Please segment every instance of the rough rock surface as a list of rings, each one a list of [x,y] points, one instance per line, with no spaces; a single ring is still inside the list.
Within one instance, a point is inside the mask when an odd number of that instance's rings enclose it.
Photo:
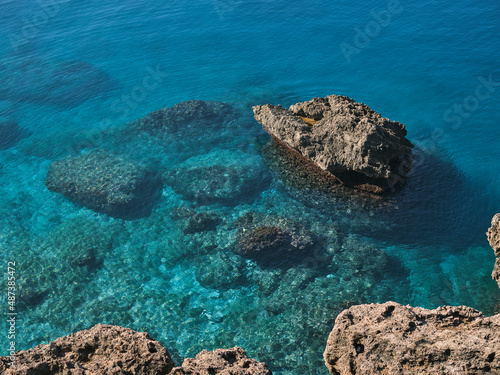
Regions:
[[[438,374],[473,374],[500,373],[500,315],[485,318],[479,311],[463,306],[453,307],[447,306],[432,310],[405,306],[392,302],[381,304],[359,305],[349,308],[338,315],[333,329],[329,337],[324,355],[325,363],[332,375],[363,374],[413,374],[431,375]]]
[[[216,150],[211,153],[192,157],[181,164],[175,169],[169,171],[164,174],[165,183],[173,188],[176,193],[180,194],[186,199],[192,201],[201,206],[209,204],[218,203],[230,206],[255,198],[258,194],[268,186],[271,180],[271,176],[268,170],[258,157],[241,152],[229,152],[225,150]]]
[[[184,234],[190,234],[208,231],[216,230],[217,225],[220,224],[221,220],[217,214],[209,212],[200,212],[196,213],[188,219],[183,230]]]
[[[214,101],[189,100],[177,104],[173,106],[155,111],[140,119],[133,122],[130,126],[139,129],[152,132],[161,131],[173,133],[182,130],[190,131],[193,126],[206,123],[207,121],[211,121],[211,124],[217,124],[221,122],[232,113],[233,109],[230,105],[222,102]]]
[[[487,232],[489,242],[494,251],[497,258],[492,275],[493,279],[495,279],[500,287],[500,214],[496,214],[492,220],[491,227]]]
[[[268,375],[272,374],[265,364],[257,361],[248,357],[243,349],[238,347],[227,349],[218,349],[211,351],[204,350],[197,354],[195,358],[191,358],[185,359],[181,367],[174,368],[171,374],[180,375],[210,375],[214,374],[223,375]]]
[[[125,375],[162,375],[166,374],[205,375],[268,375],[272,374],[265,364],[248,357],[243,349],[239,347],[227,349],[217,349],[211,352],[204,350],[192,358],[185,359],[182,366],[174,368],[175,364],[172,360],[168,351],[157,341],[153,339],[146,333],[137,332],[130,329],[117,326],[99,324],[90,329],[82,331],[57,339],[49,344],[37,346],[27,351],[20,351],[15,353],[15,367],[10,366],[10,357],[0,357],[0,373],[4,375],[95,375],[102,374]]]
[[[388,120],[364,105],[344,96],[331,95],[324,98],[315,98],[310,101],[296,104],[287,109],[277,106],[267,105],[253,107],[255,118],[273,137],[277,141],[282,142],[337,178],[345,185],[379,194],[391,191],[404,184],[407,175],[411,167],[412,156],[411,149],[413,145],[405,138],[406,132],[404,125]]]
[[[153,339],[146,333],[140,333],[123,327],[98,324],[89,330],[84,330],[56,340],[46,345],[40,345],[27,351],[16,352],[16,365],[15,369],[9,367],[8,357],[0,357],[0,373],[7,375],[28,375],[63,374],[82,375],[99,374],[130,375],[155,375],[168,374],[174,366],[168,352],[160,343]]]
[[[102,151],[93,151],[87,154],[75,157],[69,157],[52,163],[45,181],[47,188],[51,191],[60,193],[69,198],[73,201],[95,211],[107,214],[114,217],[130,219],[148,215],[161,194],[162,183],[157,174],[142,165]]]
[[[281,227],[263,226],[243,233],[237,246],[237,252],[244,257],[256,260],[261,266],[282,266],[280,267],[289,266],[294,263],[294,260],[301,260],[309,257],[318,244],[316,238],[311,234],[301,232],[295,228],[279,228]]]

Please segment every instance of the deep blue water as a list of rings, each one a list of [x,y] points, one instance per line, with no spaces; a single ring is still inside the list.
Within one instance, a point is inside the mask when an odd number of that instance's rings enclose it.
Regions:
[[[398,2],[245,1],[235,0],[184,1],[5,1],[0,4],[0,108],[2,119],[16,121],[21,128],[2,133],[0,148],[0,239],[2,266],[16,260],[18,281],[27,302],[20,306],[17,345],[22,350],[98,323],[117,324],[148,332],[167,347],[177,362],[204,349],[240,345],[252,356],[267,362],[276,374],[326,374],[321,355],[336,314],[348,304],[393,301],[432,308],[445,304],[465,304],[492,315],[500,294],[490,276],[495,257],[484,236],[492,216],[500,210],[499,109],[500,105],[500,2],[489,0]],[[270,141],[252,117],[251,105],[270,103],[286,105],[328,94],[344,94],[407,126],[409,139],[416,145],[414,169],[405,189],[382,207],[343,197],[327,197],[288,186],[275,170],[267,168],[261,147]],[[201,165],[231,165],[244,181],[248,166],[258,166],[272,178],[269,184],[254,183],[255,197],[239,197],[230,205],[215,203],[197,205],[166,185],[161,199],[150,217],[125,222],[77,206],[46,188],[43,182],[52,161],[105,146],[136,159],[160,158],[164,166],[186,170]],[[231,252],[239,233],[234,221],[249,212],[260,225],[298,223],[309,231],[324,236],[326,256],[285,269],[266,269]],[[184,132],[167,148],[122,135],[111,141],[104,134],[114,134],[126,124],[153,111],[189,99],[218,100],[233,104],[242,114],[236,123],[224,124],[223,131]],[[171,213],[180,208],[216,213],[222,220],[216,231],[184,235],[183,220]],[[88,247],[96,250],[102,263],[95,268],[71,266],[69,260]],[[384,252],[392,258],[390,264],[379,263]],[[2,354],[6,354],[6,335],[1,335]]]

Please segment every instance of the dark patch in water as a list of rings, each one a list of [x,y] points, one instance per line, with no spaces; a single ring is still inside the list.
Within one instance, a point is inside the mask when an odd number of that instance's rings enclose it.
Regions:
[[[90,99],[95,97],[112,88],[111,80],[107,73],[87,62],[75,60],[71,60],[58,63],[47,62],[27,57],[19,57],[6,60],[0,67],[0,99],[5,100],[63,107],[75,107]]]

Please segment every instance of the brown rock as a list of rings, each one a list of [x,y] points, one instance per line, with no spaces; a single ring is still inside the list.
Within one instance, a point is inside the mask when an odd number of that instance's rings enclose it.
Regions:
[[[331,95],[324,98],[315,98],[310,101],[296,104],[287,109],[280,106],[265,105],[253,107],[255,119],[274,137],[299,153],[305,158],[312,161],[323,170],[333,175],[347,186],[377,194],[391,191],[404,184],[406,176],[411,167],[412,156],[411,152],[412,144],[405,138],[406,132],[404,125],[388,120],[365,105],[344,96]]]
[[[488,231],[487,234],[489,242],[494,251],[497,258],[492,275],[493,279],[496,280],[500,288],[500,214],[496,214],[492,220],[491,227]]]
[[[217,349],[212,352],[205,350],[197,354],[195,358],[191,358],[185,359],[181,367],[174,368],[171,374],[180,375],[268,375],[272,375],[271,371],[267,368],[266,364],[255,360],[248,357],[243,349],[238,347],[227,349]]]
[[[463,306],[453,307],[447,306],[432,310],[405,306],[392,302],[381,304],[357,305],[343,311],[336,319],[334,328],[330,334],[324,354],[325,363],[332,375],[361,374],[365,375],[378,374],[390,375],[395,374],[427,375],[500,373],[500,315],[485,318],[479,311]]]
[[[157,375],[168,374],[174,366],[168,352],[160,343],[153,339],[146,333],[139,333],[127,328],[116,326],[98,324],[89,330],[82,331],[57,339],[49,344],[37,346],[27,351],[20,351],[15,354],[16,364],[15,368],[9,368],[9,357],[0,357],[0,373],[6,375],[41,375],[54,374],[89,375],[94,374],[133,375]]]

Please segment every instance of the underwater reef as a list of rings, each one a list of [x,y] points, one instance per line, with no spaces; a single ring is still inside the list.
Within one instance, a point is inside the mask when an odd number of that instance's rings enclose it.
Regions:
[[[173,361],[179,365],[187,358],[194,359],[203,350],[232,347],[243,347],[251,357],[264,362],[273,373],[315,375],[327,371],[322,358],[326,340],[338,314],[352,306],[389,301],[432,308],[456,304],[472,306],[491,316],[500,295],[482,255],[487,249],[466,231],[452,233],[455,227],[477,228],[483,234],[485,225],[458,214],[463,211],[471,188],[452,162],[438,152],[414,164],[401,193],[378,196],[349,187],[289,146],[274,141],[252,117],[251,104],[194,101],[189,100],[111,128],[97,129],[86,142],[71,128],[54,134],[49,147],[36,135],[18,140],[23,169],[8,160],[2,166],[15,188],[2,188],[10,202],[2,207],[5,235],[0,237],[7,258],[14,255],[22,260],[19,279],[19,309],[25,317],[19,324],[24,333],[18,349],[25,349],[104,323],[150,333],[168,350]],[[148,181],[151,193],[136,201],[140,181]],[[450,229],[436,234],[434,222],[441,222]],[[24,175],[30,174],[33,184],[26,186]],[[473,269],[478,271],[469,279],[462,276]],[[57,193],[48,189],[52,184],[62,189]]]
[[[402,305],[394,302],[379,304],[364,304],[351,306],[337,315],[333,329],[329,335],[324,354],[325,363],[331,375],[378,374],[413,374],[430,375],[459,373],[475,375],[500,372],[500,314],[489,317],[472,308],[464,306],[445,306],[432,310]],[[249,358],[242,348],[218,349],[213,351],[203,350],[193,358],[185,358],[181,367],[176,367],[167,349],[146,333],[139,333],[124,327],[99,324],[88,330],[83,330],[29,350],[15,352],[15,367],[9,366],[13,357],[0,357],[0,369],[4,375],[22,375],[65,374],[86,375],[103,373],[145,375],[167,374],[188,375],[271,375],[270,371],[266,364]],[[261,251],[266,248],[280,252],[289,247],[293,235],[277,228],[263,227],[245,235],[240,246],[244,251]],[[494,217],[488,236],[494,250],[498,251],[498,220],[500,213]],[[254,220],[243,220],[243,226]]]

